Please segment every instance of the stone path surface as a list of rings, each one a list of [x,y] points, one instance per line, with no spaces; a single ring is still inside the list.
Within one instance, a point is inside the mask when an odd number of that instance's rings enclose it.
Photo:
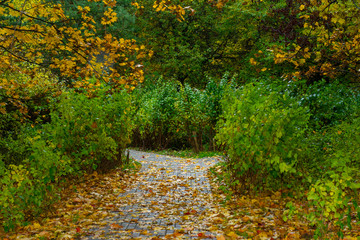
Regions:
[[[211,193],[209,181],[206,176],[208,168],[212,166],[220,159],[216,157],[211,158],[193,159],[181,158],[161,155],[130,150],[130,156],[134,158],[142,164],[141,170],[137,173],[136,180],[129,186],[125,192],[119,194],[117,211],[109,218],[105,219],[105,223],[97,229],[93,229],[88,236],[82,239],[201,239],[216,239],[216,232],[212,230],[211,224],[209,222],[211,215],[215,213],[215,209],[213,197]]]

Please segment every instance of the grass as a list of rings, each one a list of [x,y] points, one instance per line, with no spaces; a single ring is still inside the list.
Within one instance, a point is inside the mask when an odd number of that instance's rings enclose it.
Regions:
[[[202,151],[198,153],[195,153],[192,149],[176,150],[171,149],[157,150],[144,150],[137,148],[133,148],[131,149],[138,150],[139,150],[147,152],[151,152],[156,153],[162,155],[167,155],[176,157],[189,158],[201,158],[219,156],[223,156],[223,153],[214,151]]]

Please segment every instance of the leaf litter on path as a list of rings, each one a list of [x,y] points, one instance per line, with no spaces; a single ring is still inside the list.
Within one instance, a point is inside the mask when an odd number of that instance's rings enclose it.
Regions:
[[[217,231],[210,231],[211,225],[207,216],[209,212],[215,212],[217,207],[214,203],[206,174],[207,169],[217,163],[217,158],[199,159],[184,159],[141,152],[131,151],[131,155],[143,165],[139,172],[125,175],[119,171],[115,171],[102,175],[94,173],[88,176],[85,181],[74,186],[75,191],[68,191],[59,203],[54,206],[55,211],[43,219],[24,227],[18,228],[14,233],[4,234],[3,239],[147,239],[161,239],[188,238],[215,239]]]
[[[200,159],[179,158],[135,151],[131,151],[131,156],[142,164],[141,170],[135,173],[126,173],[115,171],[101,175],[95,173],[86,177],[86,181],[75,186],[76,191],[68,191],[59,203],[54,206],[55,211],[45,218],[26,227],[19,228],[16,232],[4,235],[3,239],[153,239],[214,239],[219,240],[250,239],[311,239],[313,230],[308,227],[307,223],[295,217],[290,221],[284,222],[283,217],[285,206],[287,200],[281,197],[281,193],[258,197],[243,196],[230,201],[226,206],[221,204],[226,197],[223,193],[213,190],[219,187],[208,179],[208,169],[213,166],[220,160],[216,157]],[[300,203],[297,207],[302,208]]]

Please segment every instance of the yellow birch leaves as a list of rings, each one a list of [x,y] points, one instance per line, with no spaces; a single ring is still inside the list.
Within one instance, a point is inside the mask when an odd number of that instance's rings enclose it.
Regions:
[[[172,4],[171,1],[167,0],[158,0],[154,2],[153,7],[157,12],[162,11],[169,10],[172,14],[176,15],[178,21],[180,21],[180,22],[184,20],[185,11],[183,7],[179,5]]]
[[[0,3],[0,92],[3,96],[0,100],[0,113],[5,114],[7,104],[16,105],[23,113],[27,112],[22,103],[23,99],[15,98],[18,94],[18,88],[33,88],[32,79],[45,68],[50,69],[48,74],[52,74],[61,81],[68,82],[70,86],[81,88],[88,92],[102,84],[111,85],[113,89],[124,88],[132,89],[140,82],[144,81],[144,74],[142,66],[142,60],[150,56],[153,52],[148,52],[143,45],[139,45],[135,40],[120,38],[106,30],[118,21],[116,0],[88,0],[89,5],[71,5],[74,15],[69,16],[65,5],[48,3],[44,4],[40,1],[28,1],[25,5],[13,0],[7,0]],[[24,76],[25,82],[20,84],[14,78],[20,74]],[[97,79],[95,83],[90,83],[90,79]]]
[[[0,12],[5,16],[1,19],[0,32],[0,63],[0,74],[15,68],[23,68],[19,64],[26,62],[30,63],[29,67],[33,69],[44,67],[50,67],[57,70],[62,77],[70,78],[74,81],[85,81],[92,76],[103,79],[107,82],[114,82],[133,85],[143,80],[142,71],[134,67],[137,63],[129,64],[129,62],[142,59],[148,56],[143,47],[138,46],[134,40],[120,39],[108,33],[103,35],[98,33],[100,23],[103,29],[117,22],[118,18],[115,9],[117,0],[88,0],[99,5],[99,9],[104,8],[100,21],[96,22],[91,8],[87,6],[76,6],[78,23],[74,24],[74,20],[67,16],[61,4],[42,4],[32,1],[30,6],[23,10],[21,6],[14,5],[11,0],[0,3]],[[98,55],[105,56],[102,61],[98,61]]]

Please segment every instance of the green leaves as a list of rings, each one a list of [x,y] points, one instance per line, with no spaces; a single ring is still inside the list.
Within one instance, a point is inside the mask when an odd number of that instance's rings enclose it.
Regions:
[[[54,194],[58,191],[57,187],[59,182],[70,176],[79,175],[96,170],[104,171],[117,166],[125,166],[123,151],[129,143],[133,124],[131,117],[131,102],[128,93],[123,91],[109,94],[105,94],[108,89],[103,89],[96,92],[99,96],[89,98],[83,94],[70,91],[64,94],[51,115],[51,122],[32,132],[23,132],[28,134],[24,140],[29,149],[29,155],[16,165],[6,164],[1,158],[0,165],[0,192],[4,193],[0,196],[0,221],[6,230],[10,230],[15,227],[24,223],[25,218],[30,218],[39,214],[57,199]]]
[[[187,84],[183,86],[178,83],[168,82],[150,86],[141,89],[137,89],[134,94],[138,108],[135,115],[137,127],[134,136],[135,145],[150,148],[164,148],[168,147],[175,148],[182,148],[191,146],[195,151],[203,150],[205,143],[209,145],[210,150],[213,150],[215,146],[213,139],[215,135],[215,126],[222,111],[220,100],[228,83],[228,77],[224,76],[218,83],[214,79],[210,79],[205,89],[201,90],[194,88]]]
[[[297,99],[292,98],[287,90],[262,83],[248,84],[243,87],[236,90],[228,90],[222,103],[224,109],[223,120],[219,122],[218,127],[219,132],[217,136],[219,143],[225,145],[229,155],[228,170],[232,172],[234,179],[239,179],[244,188],[252,188],[262,184],[275,186],[274,180],[278,180],[277,176],[287,174],[291,172],[296,173],[292,166],[297,162],[297,155],[299,144],[306,128],[309,117],[306,113],[307,109],[295,104]]]

